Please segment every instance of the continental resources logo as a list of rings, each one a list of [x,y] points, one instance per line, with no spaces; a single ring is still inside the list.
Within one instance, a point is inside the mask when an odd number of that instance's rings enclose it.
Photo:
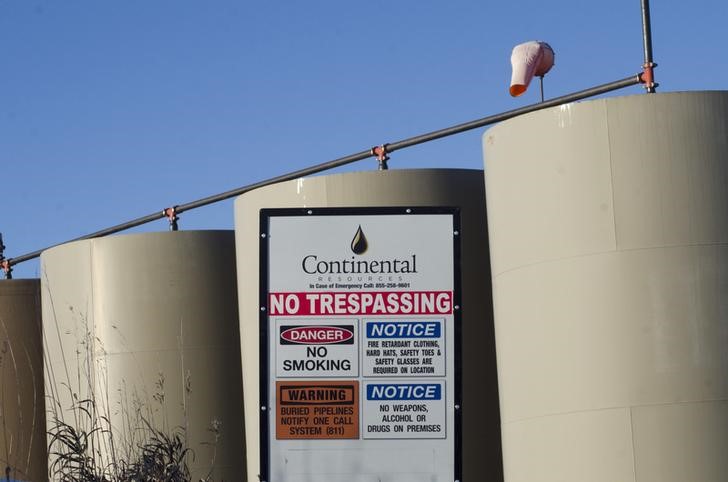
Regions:
[[[365,260],[352,256],[347,259],[321,259],[318,255],[310,254],[302,258],[301,267],[306,274],[386,274],[417,273],[417,255],[413,254],[405,258],[398,258],[374,260]],[[361,255],[367,251],[369,244],[360,224],[350,244],[351,251],[356,255]]]

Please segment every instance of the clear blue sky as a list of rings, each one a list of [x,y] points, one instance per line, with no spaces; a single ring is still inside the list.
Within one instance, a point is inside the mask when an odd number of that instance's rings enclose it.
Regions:
[[[537,88],[514,100],[508,94],[511,47],[526,40],[545,40],[555,48],[557,65],[546,79],[546,96],[558,96],[635,74],[641,70],[642,46],[639,0],[592,2],[574,0],[502,2],[486,1],[371,0],[364,2],[329,1],[51,0],[0,0],[0,228],[10,258],[159,210],[389,142],[537,102]],[[659,91],[728,89],[728,55],[724,33],[728,10],[725,0],[652,0],[654,54]],[[479,130],[394,153],[390,168],[445,167],[483,168]],[[232,200],[181,215],[181,229],[233,228]],[[14,277],[37,277],[38,262],[16,265]],[[346,170],[374,169],[376,161],[361,161]],[[643,95],[641,87],[632,87],[613,95]],[[140,230],[166,230],[162,219]]]

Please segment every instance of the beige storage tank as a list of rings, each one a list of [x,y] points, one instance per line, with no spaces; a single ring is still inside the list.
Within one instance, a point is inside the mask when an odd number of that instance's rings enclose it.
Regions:
[[[0,428],[4,434],[0,438],[0,479],[6,479],[39,482],[47,480],[47,458],[45,428],[45,407],[43,385],[43,360],[40,313],[40,283],[38,279],[0,280]]]
[[[149,441],[152,432],[147,424],[167,435],[186,431],[186,446],[195,451],[190,463],[192,481],[211,475],[214,480],[237,480],[245,470],[244,458],[242,396],[234,244],[233,231],[183,231],[127,235],[74,242],[48,250],[41,255],[43,324],[49,369],[46,374],[50,431],[52,436],[56,420],[87,431],[105,424],[103,417],[110,418],[114,444],[100,432],[93,439],[104,455],[95,464],[137,461],[139,445]]]
[[[631,96],[570,104],[511,119],[488,130],[483,137],[492,270],[505,477],[507,482],[686,482],[723,482],[728,480],[728,194],[728,92],[693,92]]]
[[[483,480],[484,474],[494,481],[502,479],[497,387],[491,305],[487,231],[482,170],[426,169],[358,172],[306,178],[257,189],[238,197],[235,203],[236,239],[239,280],[242,361],[245,392],[248,482],[257,482],[259,472],[259,261],[259,209],[264,208],[311,207],[436,206],[461,207],[462,255],[462,357],[463,370],[462,455],[464,480]]]

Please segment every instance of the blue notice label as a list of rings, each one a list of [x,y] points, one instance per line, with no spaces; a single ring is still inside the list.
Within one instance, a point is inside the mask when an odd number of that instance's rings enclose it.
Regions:
[[[441,384],[369,384],[366,388],[366,392],[367,400],[441,400]]]
[[[368,338],[441,338],[441,321],[416,321],[412,322],[408,321],[379,321],[377,322],[368,322],[366,325],[366,334]]]

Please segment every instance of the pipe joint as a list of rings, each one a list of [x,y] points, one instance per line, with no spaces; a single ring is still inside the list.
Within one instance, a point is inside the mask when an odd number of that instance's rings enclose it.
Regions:
[[[656,88],[659,84],[654,81],[654,68],[657,67],[657,64],[653,62],[648,62],[643,65],[643,72],[639,75],[640,81],[644,86],[648,93],[654,93]]]
[[[381,144],[383,145],[373,147],[370,151],[371,155],[376,157],[378,161],[378,170],[387,170],[388,166],[387,162],[390,158],[388,155],[388,149],[387,151],[388,144]]]
[[[0,263],[0,269],[2,269],[4,273],[6,279],[12,279],[12,266],[9,259],[3,259]]]
[[[177,206],[174,206],[166,208],[162,211],[163,215],[168,218],[169,224],[169,231],[178,231],[178,222],[179,218],[177,214]]]

